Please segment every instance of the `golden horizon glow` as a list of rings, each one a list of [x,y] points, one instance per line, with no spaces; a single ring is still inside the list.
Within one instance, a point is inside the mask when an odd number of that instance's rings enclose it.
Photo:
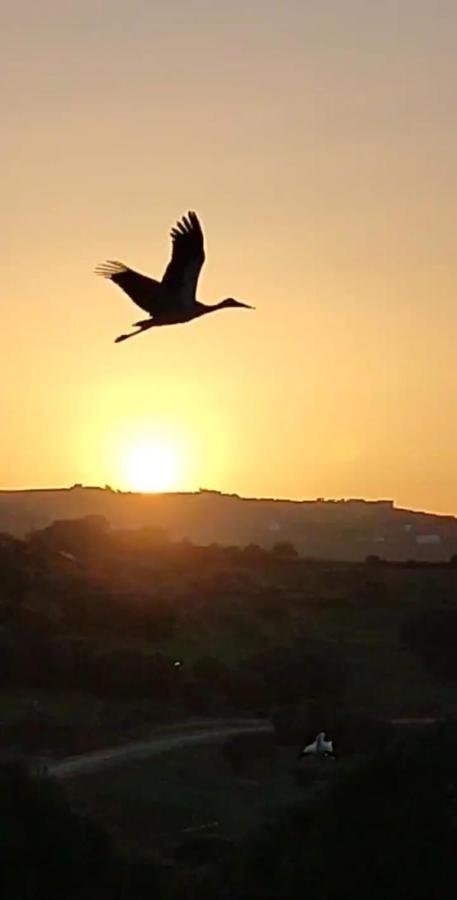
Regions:
[[[129,449],[125,462],[125,471],[126,487],[130,490],[145,493],[165,492],[169,490],[177,489],[182,468],[182,463],[179,459],[176,447],[166,441],[158,442],[145,441]]]
[[[9,99],[2,107],[4,189],[2,193],[2,383],[1,488],[81,483],[128,487],[127,461],[132,448],[147,445],[176,447],[177,469],[165,479],[176,490],[196,490],[201,485],[244,496],[392,498],[398,506],[457,514],[457,420],[455,416],[457,303],[456,199],[452,179],[457,153],[457,127],[452,114],[457,73],[457,3],[408,0],[397,2],[264,0],[170,0],[165,4],[108,0],[24,0],[6,6],[0,38]],[[169,229],[187,209],[196,209],[205,233],[206,260],[198,286],[198,298],[209,303],[233,295],[257,310],[224,310],[183,326],[155,329],[120,345],[113,340],[144,316],[116,286],[92,275],[96,264],[112,258],[159,279],[170,254]],[[150,484],[148,465],[140,459],[135,483]]]

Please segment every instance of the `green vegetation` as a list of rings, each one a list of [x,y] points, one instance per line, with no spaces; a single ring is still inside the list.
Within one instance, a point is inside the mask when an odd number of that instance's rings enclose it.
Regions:
[[[88,698],[88,721],[95,722],[88,745],[96,743],[95,731],[109,730],[108,705],[113,711],[112,735],[122,731],[131,709],[129,729],[156,718],[252,707],[257,712],[293,700],[331,699],[353,710],[391,716],[456,712],[454,692],[433,676],[421,649],[405,637],[405,622],[421,613],[449,614],[455,602],[457,568],[453,565],[312,562],[274,551],[172,544],[159,531],[113,532],[99,516],[82,521],[57,523],[22,542],[5,535],[0,539],[0,672],[5,698],[14,690],[46,698],[40,702],[55,715],[65,696],[77,711],[83,697]],[[284,688],[281,696],[279,679],[255,668],[255,659],[280,653]],[[323,661],[334,686],[315,683]],[[171,665],[177,657],[185,664],[178,670]],[[111,703],[124,710],[119,719]],[[314,677],[309,669],[314,658]]]
[[[196,748],[84,778],[73,784],[70,793],[74,807],[109,829],[122,859],[132,859],[132,854],[158,867],[164,899],[177,896],[198,897],[275,898],[279,896],[294,900],[318,889],[324,900],[341,900],[346,896],[421,900],[433,896],[452,900],[457,886],[455,760],[457,749],[457,726],[453,723],[392,738],[377,752],[366,751],[341,761],[310,764],[306,771],[289,750],[276,750],[273,755],[250,760],[245,772],[236,775],[218,748]]]
[[[193,835],[215,835],[231,839],[248,832],[274,809],[296,800],[295,764],[297,752],[289,750],[276,750],[265,757],[251,759],[240,773],[235,773],[225,753],[225,744],[187,747],[152,757],[148,760],[133,761],[72,780],[67,789],[79,808],[111,830],[119,845],[130,852],[151,853],[151,848],[172,849]]]
[[[44,777],[33,777],[19,764],[0,765],[0,874],[1,896],[7,900],[59,900],[63,897],[73,900],[103,900],[131,900],[142,895],[140,865],[119,854],[106,831],[91,820],[72,810],[64,794],[56,784]],[[157,885],[156,869],[151,862],[145,862],[144,868],[148,873],[149,891]]]
[[[3,769],[5,803],[0,812],[6,852],[24,857],[34,873],[30,889],[13,880],[3,896],[28,900],[57,896],[63,882],[74,880],[74,896],[142,897],[160,889],[164,897],[240,898],[301,895],[321,884],[323,898],[339,900],[349,894],[346,870],[357,869],[357,896],[385,897],[386,881],[376,870],[375,839],[395,886],[392,897],[423,897],[413,871],[420,861],[414,846],[424,847],[420,829],[406,849],[405,881],[393,879],[398,863],[393,841],[382,830],[395,827],[398,846],[408,840],[404,815],[390,821],[390,805],[377,790],[377,779],[390,779],[432,848],[432,873],[439,857],[453,879],[444,832],[429,832],[424,809],[453,828],[444,781],[436,782],[436,799],[420,780],[421,758],[439,769],[439,740],[445,742],[444,768],[448,773],[456,736],[452,724],[441,734],[403,739],[392,720],[405,717],[457,718],[455,647],[457,612],[457,565],[449,564],[385,563],[375,558],[359,564],[301,560],[289,546],[276,548],[201,547],[168,541],[160,531],[115,532],[99,516],[76,522],[60,522],[23,540],[0,536],[0,740],[3,749],[30,756],[64,756],[148,736],[155,725],[196,719],[262,717],[273,726],[271,734],[240,735],[210,746],[191,746],[69,780],[63,793],[51,783]],[[14,791],[35,817],[47,815],[62,840],[55,886],[48,883],[41,869],[48,864],[41,837],[33,857],[33,839],[8,823],[15,820]],[[321,764],[298,758],[299,750],[323,728],[334,741],[338,758]],[[72,875],[72,852],[95,859],[91,887]],[[365,833],[359,823],[368,816],[370,791],[381,823]],[[345,826],[344,807],[355,789],[363,795]],[[262,853],[282,876],[260,872]],[[363,865],[354,862],[358,841],[362,847]],[[423,794],[425,806],[417,812],[414,799]]]
[[[331,709],[388,717],[457,714],[457,702],[451,681],[452,657],[451,618],[455,615],[457,566],[435,564],[327,563],[298,559],[289,548],[267,552],[258,548],[195,547],[188,543],[171,544],[158,529],[129,532],[111,531],[101,516],[73,522],[60,522],[21,541],[4,534],[0,539],[0,670],[3,689],[0,699],[0,734],[4,746],[21,746],[31,751],[66,754],[143,735],[152,722],[198,715],[271,714],[280,706],[318,701]],[[420,643],[417,623],[425,617],[421,635],[426,636],[431,615],[435,624],[431,652]],[[183,660],[181,668],[172,666],[175,659]]]

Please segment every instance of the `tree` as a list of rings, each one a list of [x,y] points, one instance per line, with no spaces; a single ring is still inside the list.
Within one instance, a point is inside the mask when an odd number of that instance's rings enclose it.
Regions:
[[[298,552],[292,543],[287,541],[283,541],[275,543],[271,550],[271,554],[276,557],[284,559],[292,559],[298,557]]]
[[[30,542],[32,546],[54,551],[74,554],[77,559],[97,558],[101,551],[106,545],[109,540],[109,524],[106,518],[100,515],[89,515],[79,519],[59,520],[54,522],[46,528],[33,533],[30,537]]]
[[[365,559],[365,563],[368,565],[375,566],[379,566],[384,564],[384,560],[378,555],[374,554],[368,554]]]

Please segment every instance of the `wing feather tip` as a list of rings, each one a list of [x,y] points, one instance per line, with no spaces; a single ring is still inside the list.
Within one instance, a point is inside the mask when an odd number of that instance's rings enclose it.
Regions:
[[[127,266],[121,262],[112,260],[108,260],[103,263],[97,265],[94,270],[95,274],[107,278],[112,278],[116,275],[118,275],[128,271]]]

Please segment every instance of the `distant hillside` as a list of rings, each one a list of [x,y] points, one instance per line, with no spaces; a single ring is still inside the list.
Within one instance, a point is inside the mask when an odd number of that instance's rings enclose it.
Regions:
[[[457,519],[452,516],[440,516],[398,508],[390,500],[366,501],[362,499],[299,501],[264,499],[247,499],[206,490],[195,493],[143,494],[123,493],[101,488],[76,485],[67,489],[0,491],[0,530],[20,536],[44,527],[56,520],[79,518],[91,514],[103,515],[114,529],[134,529],[148,527],[161,527],[173,540],[188,539],[194,543],[207,544],[213,543],[245,545],[253,543],[268,548],[281,541],[292,542],[301,555],[331,559],[358,560],[372,554],[391,559],[445,560],[457,551]]]

